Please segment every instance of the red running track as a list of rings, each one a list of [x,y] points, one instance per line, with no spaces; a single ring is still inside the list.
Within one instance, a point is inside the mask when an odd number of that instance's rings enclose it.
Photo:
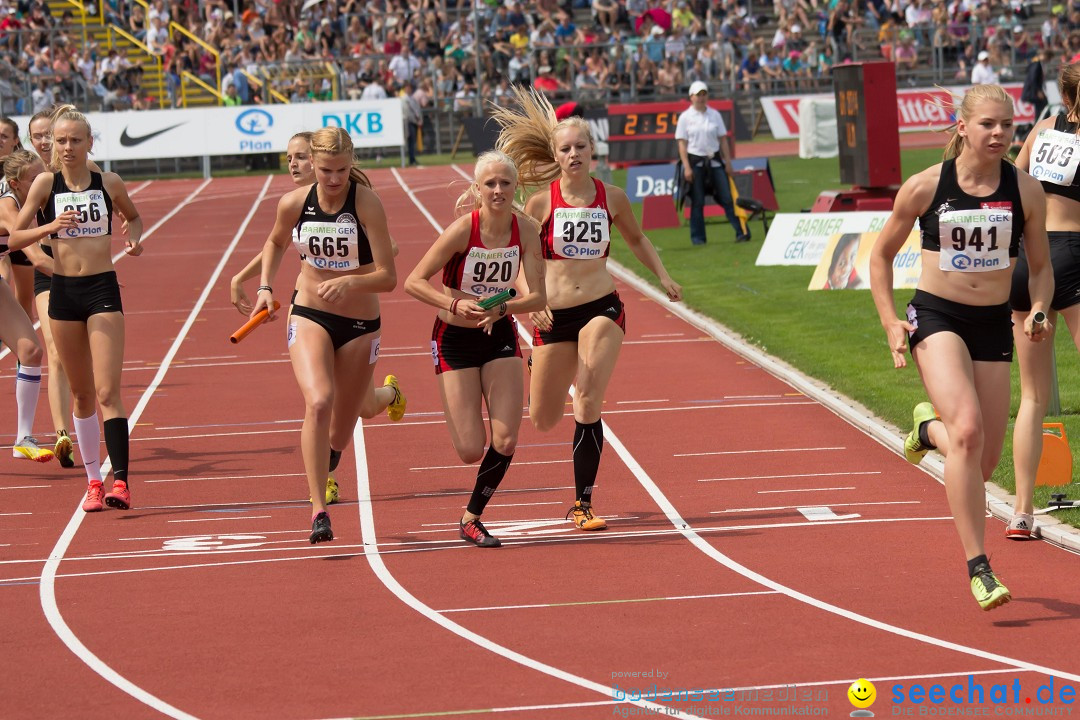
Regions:
[[[124,395],[132,419],[133,511],[86,516],[79,511],[84,473],[11,460],[0,488],[0,609],[6,621],[0,664],[0,706],[9,717],[174,717],[225,718],[437,717],[586,718],[645,716],[656,710],[684,717],[759,712],[847,715],[846,688],[857,677],[875,681],[877,716],[951,708],[1001,715],[1031,709],[1065,711],[1070,705],[1040,705],[1038,691],[1054,673],[1055,693],[1080,685],[1076,556],[1043,543],[1005,544],[1000,523],[989,520],[989,551],[1017,600],[991,613],[979,612],[964,581],[963,560],[940,484],[811,399],[673,314],[672,307],[620,282],[619,292],[628,306],[628,336],[605,405],[606,440],[596,505],[611,527],[606,533],[579,534],[562,518],[571,499],[570,420],[544,435],[525,423],[513,466],[484,520],[505,542],[499,551],[481,551],[456,539],[456,524],[476,472],[456,459],[444,425],[428,348],[433,311],[397,291],[384,301],[380,372],[398,374],[410,403],[404,422],[367,421],[337,471],[344,502],[331,509],[337,540],[313,548],[298,441],[302,404],[285,351],[283,322],[265,326],[235,347],[226,338],[243,320],[228,303],[227,279],[261,247],[288,177],[152,182],[135,196],[150,232],[143,257],[118,261],[129,323]],[[449,216],[462,179],[453,167],[372,172],[401,249],[397,273],[403,279]],[[981,704],[893,704],[893,694],[933,685],[985,688]],[[618,702],[655,686],[662,694],[655,704]],[[662,690],[735,690],[669,699]],[[290,283],[298,265],[291,255],[275,284]],[[1008,687],[1009,703],[993,705],[993,686]],[[37,427],[49,424],[43,393]],[[14,361],[5,357],[2,374],[10,383]]]

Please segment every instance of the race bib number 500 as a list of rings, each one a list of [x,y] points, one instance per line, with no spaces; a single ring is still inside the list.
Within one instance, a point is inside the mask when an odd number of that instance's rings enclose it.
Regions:
[[[605,257],[610,243],[609,217],[606,210],[602,208],[556,208],[553,213],[553,252],[560,257],[571,259],[591,259]]]
[[[1030,159],[1030,174],[1036,179],[1058,185],[1068,186],[1074,182],[1080,158],[1080,137],[1074,134],[1070,134],[1044,128],[1039,134],[1032,148]]]

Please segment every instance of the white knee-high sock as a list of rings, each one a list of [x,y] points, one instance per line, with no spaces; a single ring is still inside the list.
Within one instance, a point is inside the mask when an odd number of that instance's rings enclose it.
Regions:
[[[98,416],[96,412],[89,417],[81,419],[73,415],[73,424],[80,456],[83,461],[89,483],[102,483],[100,468],[100,430]]]
[[[18,420],[16,443],[32,433],[32,428],[40,392],[41,368],[19,365],[16,377],[16,393]]]

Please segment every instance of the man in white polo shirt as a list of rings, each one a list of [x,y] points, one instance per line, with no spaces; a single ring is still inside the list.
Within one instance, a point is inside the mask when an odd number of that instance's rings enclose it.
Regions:
[[[691,203],[690,222],[691,240],[694,245],[703,245],[706,241],[704,214],[705,195],[711,193],[724,210],[736,233],[735,242],[750,241],[750,231],[735,212],[729,180],[726,170],[730,163],[730,151],[725,123],[720,113],[707,105],[709,88],[703,81],[697,81],[691,84],[689,91],[692,105],[678,117],[675,136],[686,182],[691,184],[690,199]]]

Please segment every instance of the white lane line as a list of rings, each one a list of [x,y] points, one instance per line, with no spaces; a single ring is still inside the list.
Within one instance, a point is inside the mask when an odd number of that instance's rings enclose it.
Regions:
[[[746,578],[784,594],[797,601],[817,609],[869,627],[935,647],[950,650],[1021,669],[1042,673],[1080,682],[1080,674],[1044,666],[954,642],[875,619],[819,599],[784,585],[738,562],[721,552],[702,537],[687,522],[614,433],[609,434],[605,427],[605,437],[672,524],[692,545],[719,564]],[[722,344],[743,357],[755,362],[764,355],[738,344],[719,330],[719,326],[703,322],[692,313],[682,308],[673,307],[660,292],[616,263],[608,263],[615,275],[662,306],[669,307],[669,311],[713,334]],[[775,363],[769,362],[769,367],[776,367]]]
[[[650,333],[642,334],[641,337],[648,338],[678,337],[683,337],[686,333]]]
[[[723,598],[778,594],[773,590],[758,591],[719,593],[676,596],[633,598],[555,603],[511,605],[447,609],[437,610],[437,612],[444,613],[479,612],[486,611],[549,608],[589,605],[616,604],[682,600]]]
[[[636,538],[672,540],[679,540],[683,535],[675,529],[639,531],[621,531],[609,529],[606,533],[538,536],[503,538],[503,545],[538,545],[568,542],[573,543],[603,542]],[[272,548],[235,548],[179,551],[169,550],[117,551],[114,559],[139,559],[215,555],[248,555],[290,552],[310,549],[310,545],[300,542],[298,547]],[[393,555],[464,550],[471,550],[471,546],[461,542],[456,538],[448,540],[434,539],[414,539],[382,543],[374,552],[384,555]],[[299,558],[282,557],[265,560],[243,560],[193,565],[179,565],[163,567],[143,567],[81,573],[60,573],[56,577],[74,577],[149,572],[163,570],[181,570],[193,567],[210,567],[328,557],[353,556],[359,554],[354,552],[307,556]],[[795,521],[784,523],[696,527],[698,534],[823,527],[821,522]],[[917,518],[863,519],[830,522],[829,526],[852,524],[907,522],[952,522],[952,516]],[[23,565],[44,563],[45,559],[0,560],[0,565]],[[101,560],[100,555],[76,556],[64,558],[69,563]],[[0,585],[20,581],[39,581],[39,576],[0,579]],[[359,544],[334,544],[334,549],[339,550],[364,547]],[[191,533],[171,537],[191,537]],[[261,531],[252,530],[247,532],[256,533]]]
[[[190,429],[202,429],[214,427],[248,427],[262,425],[277,425],[302,423],[302,418],[291,419],[269,420],[228,423],[213,423],[193,425],[171,426],[159,426],[154,429],[160,431],[170,431]]]
[[[836,447],[785,448],[767,449],[753,449],[722,451],[712,451],[688,453],[675,453],[673,457],[688,457],[703,456],[726,455],[750,455],[775,453],[808,452],[841,451],[848,449],[842,446]]]
[[[515,507],[534,506],[557,505],[565,505],[565,501],[552,501],[550,502],[518,503],[491,503],[486,507]]]
[[[468,469],[473,470],[478,466],[474,465],[445,465],[443,466],[434,466],[414,467],[408,468],[412,471],[441,470],[450,469]],[[565,459],[561,460],[537,461],[522,461],[513,463],[515,467],[526,465],[541,465],[565,463],[571,463],[572,459]]]
[[[745,508],[731,508],[723,510],[710,511],[710,514],[716,514],[739,513],[796,509],[803,506],[799,505],[787,505],[783,506],[772,506]],[[921,504],[921,501],[885,501],[881,502],[834,503],[829,503],[829,507],[862,507],[867,506]]]
[[[9,513],[0,513],[0,517],[7,516],[25,516],[33,514],[29,512],[11,512]]]
[[[266,515],[260,516],[236,516],[230,515],[230,516],[215,518],[190,519],[170,520],[166,521],[169,523],[195,523],[202,522],[225,521],[267,519],[273,516]]]
[[[475,644],[480,648],[528,668],[586,689],[607,697],[611,697],[611,687],[574,674],[527,656],[500,644],[453,621],[421,601],[402,586],[389,570],[378,550],[379,539],[375,527],[367,464],[366,444],[362,418],[355,427],[353,437],[359,502],[358,503],[364,555],[377,578],[403,603],[433,623],[454,634]],[[668,717],[679,717],[688,720],[694,716],[673,712],[674,708],[647,701],[626,699],[627,703],[663,714]]]
[[[628,404],[638,404],[655,403],[672,402],[668,399],[652,399],[650,400],[625,400],[616,402],[617,405]]]
[[[792,493],[807,492],[838,491],[852,491],[857,488],[850,486],[845,487],[806,488],[790,489],[765,490],[757,491],[757,494]]]
[[[210,180],[205,180],[200,186],[179,205],[175,207],[158,221],[150,228],[144,231],[141,239],[144,241],[151,235],[165,222],[173,216],[196,195],[209,184]],[[126,251],[119,251],[110,259],[114,265],[120,260],[127,256]],[[0,349],[0,361],[10,353],[10,348],[4,347]],[[148,181],[129,193],[129,196],[149,185],[151,181]],[[37,331],[40,327],[40,319],[33,324],[33,328]]]
[[[186,720],[196,717],[175,707],[145,690],[121,675],[92,652],[68,626],[59,609],[56,598],[55,579],[59,566],[86,514],[81,511],[81,498],[68,523],[50,554],[42,572],[39,595],[43,610],[52,629],[66,646],[89,667],[104,679],[132,697],[163,714]],[[249,210],[232,241],[224,251],[218,264],[168,351],[159,369],[129,417],[129,427],[134,428],[150,400],[161,384],[168,370],[234,250],[255,213],[270,184],[272,177],[268,175],[260,194]],[[152,233],[194,199],[211,181],[207,180],[144,234]],[[110,463],[107,458],[101,467],[102,477],[106,477]]]
[[[609,697],[611,693],[610,686],[589,680],[526,656],[497,643],[450,620],[422,602],[401,585],[391,573],[378,553],[378,538],[375,528],[368,473],[363,420],[359,420],[354,431],[354,447],[359,500],[358,504],[365,556],[378,579],[401,601],[434,623],[484,649],[524,666]],[[420,202],[402,179],[396,168],[391,168],[391,173],[408,196],[440,234],[444,230]],[[655,712],[668,713],[674,709],[653,702],[627,700],[629,704],[650,709]],[[693,716],[678,713],[670,716],[688,718]]]
[[[518,488],[504,489],[500,488],[499,493],[501,495],[509,493],[536,492],[559,490],[574,489],[574,486],[558,486],[556,487]],[[415,493],[412,497],[438,497],[460,495],[471,495],[472,491],[441,491],[443,492]]]
[[[859,476],[878,475],[883,474],[879,471],[852,471],[846,472],[808,473],[786,474],[779,474],[752,476],[732,476],[728,477],[699,479],[698,482],[733,481],[748,480],[783,479],[800,478],[825,477],[850,476]]]
[[[304,473],[282,473],[280,474],[265,474],[222,476],[215,477],[211,476],[175,478],[168,479],[144,480],[143,482],[147,484],[154,483],[172,483],[194,481],[215,481],[245,479],[256,479],[279,478],[304,476]]]
[[[48,485],[32,485],[28,486],[12,486],[0,487],[0,490],[10,490],[33,489],[38,489],[42,488],[53,487]]]
[[[118,538],[119,541],[138,541],[161,540],[166,540],[192,537],[189,533],[182,535],[150,536],[140,537]],[[310,531],[304,530],[287,530],[283,531],[275,530],[273,531],[259,530],[254,531],[248,530],[247,533],[256,533],[263,535],[296,534],[308,535]]]

